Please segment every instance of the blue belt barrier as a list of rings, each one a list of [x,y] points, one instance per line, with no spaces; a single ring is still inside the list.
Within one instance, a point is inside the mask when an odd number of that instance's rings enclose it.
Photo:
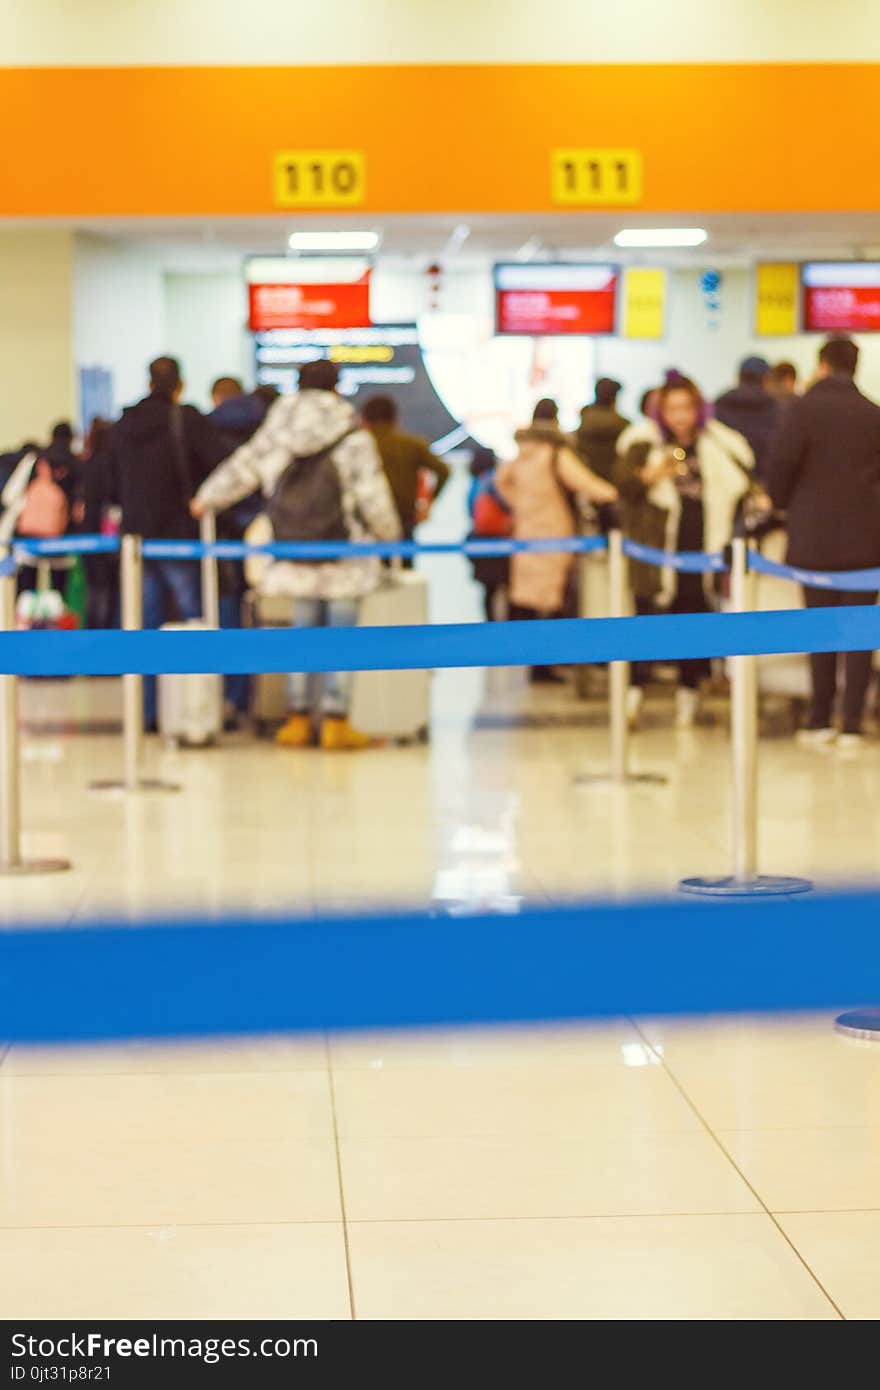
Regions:
[[[14,538],[12,542],[15,555],[25,557],[50,557],[82,554],[83,555],[117,553],[120,548],[119,536],[87,535],[80,535],[40,540],[25,538]]]
[[[208,555],[218,559],[239,560],[259,556],[305,562],[329,561],[368,557],[391,558],[412,558],[422,555],[461,554],[476,557],[505,557],[520,553],[588,553],[607,549],[605,536],[575,536],[571,537],[532,539],[476,539],[459,542],[439,542],[423,543],[411,541],[380,542],[304,541],[277,542],[255,545],[233,541],[204,542],[177,540],[145,540],[141,551],[145,559],[195,560]]]
[[[145,926],[0,931],[0,1037],[32,1043],[266,1033],[285,1031],[570,1020],[613,1016],[830,1008],[880,996],[880,893],[863,892],[742,902],[642,901],[530,909],[520,915],[441,917],[422,914],[291,920],[159,921]]]
[[[128,632],[112,631],[0,633],[0,672],[24,675],[107,675],[135,672],[146,674],[217,672],[222,673],[390,670],[676,660],[736,655],[871,650],[880,649],[880,607],[849,607],[755,613],[695,614],[625,618],[411,626],[166,632],[156,631]]]
[[[880,568],[874,569],[829,572],[809,570],[772,561],[755,550],[748,552],[748,568],[764,575],[793,581],[807,587],[822,588],[849,592],[864,591],[869,592],[880,591]]]
[[[728,567],[721,553],[687,552],[669,552],[623,538],[623,551],[629,558],[663,568],[670,567],[682,572],[690,573],[725,572]]]

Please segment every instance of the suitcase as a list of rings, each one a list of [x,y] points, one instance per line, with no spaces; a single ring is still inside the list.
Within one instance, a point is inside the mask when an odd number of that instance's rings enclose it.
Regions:
[[[610,612],[608,557],[605,551],[585,552],[578,557],[576,566],[578,607],[577,616],[584,618],[608,617]],[[574,667],[574,685],[576,696],[583,701],[603,695],[606,688],[606,675],[604,669],[588,664],[579,664]]]
[[[366,671],[355,673],[350,714],[353,727],[373,737],[406,742],[428,739],[430,719],[430,672],[422,670]],[[361,601],[359,626],[421,625],[428,623],[428,587],[425,575],[415,570],[387,570],[379,588]]]
[[[427,738],[429,723],[429,673],[425,671],[367,672],[354,673],[350,718],[355,728],[373,737],[397,740],[404,742]],[[381,586],[361,602],[359,624],[372,626],[427,623],[428,617],[428,591],[425,576],[410,569],[386,572]],[[256,731],[263,736],[269,734],[283,722],[288,712],[286,675],[282,673],[258,673],[252,683],[251,715]],[[290,626],[292,602],[289,598],[263,596],[251,592],[245,600],[244,619],[246,627]]]
[[[169,743],[192,747],[201,747],[214,743],[223,730],[223,676],[217,673],[165,673],[157,677],[157,710],[159,735]],[[163,631],[185,631],[210,630],[209,625],[199,620],[163,625]]]
[[[810,678],[808,657],[799,654],[759,655],[757,662],[759,692],[761,696],[777,697],[791,701],[796,705],[806,703],[810,696]],[[804,607],[801,586],[788,580],[759,574],[754,579],[754,606],[756,611],[777,611]],[[787,543],[786,533],[780,529],[769,533],[761,542],[761,552],[768,559],[778,563],[784,563]]]
[[[285,721],[288,711],[287,678],[285,673],[278,672],[254,673],[251,683],[250,716],[256,733],[262,737],[268,736]],[[284,597],[265,597],[251,590],[245,597],[243,609],[243,622],[245,627],[289,627],[291,622],[292,600]]]

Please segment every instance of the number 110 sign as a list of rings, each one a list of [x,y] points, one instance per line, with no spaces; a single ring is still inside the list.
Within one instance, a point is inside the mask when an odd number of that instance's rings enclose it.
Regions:
[[[639,203],[642,198],[642,158],[640,152],[630,149],[565,148],[551,151],[551,196],[555,203],[573,206],[613,206]]]
[[[366,183],[365,160],[363,152],[347,150],[284,150],[274,156],[273,173],[274,202],[278,207],[343,207],[361,205],[365,199]]]

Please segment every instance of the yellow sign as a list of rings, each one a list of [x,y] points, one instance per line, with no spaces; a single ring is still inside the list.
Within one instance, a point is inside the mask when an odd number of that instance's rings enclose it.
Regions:
[[[555,149],[551,154],[551,197],[554,202],[571,206],[611,206],[637,204],[642,200],[642,157],[640,152],[630,149],[567,149]]]
[[[279,207],[350,207],[362,204],[365,198],[366,182],[365,158],[362,152],[343,150],[285,150],[275,154],[273,168],[274,202]]]
[[[664,269],[634,267],[626,269],[624,286],[623,336],[632,339],[659,339],[664,336],[667,275]]]
[[[762,336],[784,336],[797,334],[799,315],[799,266],[795,263],[766,263],[757,265],[755,284],[755,333]]]

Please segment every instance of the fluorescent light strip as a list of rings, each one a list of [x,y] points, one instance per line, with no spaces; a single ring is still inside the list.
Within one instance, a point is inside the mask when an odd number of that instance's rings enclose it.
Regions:
[[[380,234],[374,231],[346,230],[348,231],[308,231],[294,232],[289,236],[288,244],[291,251],[329,252],[365,252],[375,250],[380,243]]]
[[[707,230],[700,228],[637,228],[620,230],[614,238],[615,245],[622,248],[679,248],[700,246],[708,239]]]

